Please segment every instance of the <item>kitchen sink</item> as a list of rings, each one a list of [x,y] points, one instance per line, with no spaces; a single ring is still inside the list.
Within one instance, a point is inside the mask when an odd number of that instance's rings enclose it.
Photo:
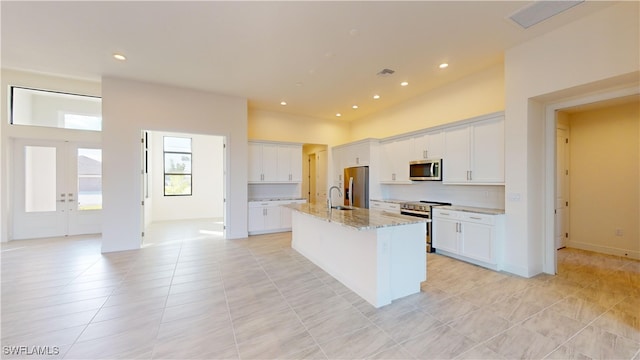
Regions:
[[[353,207],[343,206],[333,206],[332,209],[341,210],[353,210]]]

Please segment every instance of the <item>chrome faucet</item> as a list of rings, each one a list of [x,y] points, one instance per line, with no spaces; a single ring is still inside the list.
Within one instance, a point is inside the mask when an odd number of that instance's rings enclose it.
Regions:
[[[337,186],[333,186],[329,188],[328,204],[328,208],[331,209],[333,208],[332,201],[332,191],[333,189],[337,189],[340,197],[341,195],[342,197],[342,192],[340,188]]]

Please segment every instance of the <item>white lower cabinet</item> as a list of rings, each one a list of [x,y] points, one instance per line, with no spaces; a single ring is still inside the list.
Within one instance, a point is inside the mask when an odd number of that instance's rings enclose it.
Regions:
[[[434,209],[433,218],[433,244],[437,252],[476,264],[496,270],[500,270],[502,266],[502,260],[499,254],[503,246],[504,228],[504,215],[493,215],[463,211],[458,211],[439,209]]]
[[[291,230],[291,210],[280,205],[300,203],[305,203],[307,200],[279,200],[275,201],[253,201],[249,202],[248,211],[248,231],[250,235],[278,232],[285,232]]]

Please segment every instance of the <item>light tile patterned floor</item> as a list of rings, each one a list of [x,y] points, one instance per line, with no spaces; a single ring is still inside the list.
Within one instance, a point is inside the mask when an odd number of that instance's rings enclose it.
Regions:
[[[438,255],[428,254],[428,279],[420,292],[377,310],[290,248],[290,233],[256,236],[248,239],[224,241],[208,230],[198,235],[186,230],[171,233],[167,241],[149,241],[142,250],[100,255],[100,238],[73,238],[13,242],[2,245],[2,358],[79,359],[116,358],[156,359],[300,359],[353,359],[360,358],[383,359],[640,359],[640,262],[616,257],[569,249],[559,251],[559,275],[525,279],[484,269]],[[36,346],[52,355],[7,355],[5,346],[26,346],[29,352]]]

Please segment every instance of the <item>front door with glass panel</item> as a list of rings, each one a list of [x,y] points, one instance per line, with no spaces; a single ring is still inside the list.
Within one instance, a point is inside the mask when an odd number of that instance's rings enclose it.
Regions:
[[[94,145],[67,142],[34,140],[16,140],[14,149],[13,216],[13,239],[24,239],[97,233],[101,233],[102,185],[102,158],[101,149]]]

